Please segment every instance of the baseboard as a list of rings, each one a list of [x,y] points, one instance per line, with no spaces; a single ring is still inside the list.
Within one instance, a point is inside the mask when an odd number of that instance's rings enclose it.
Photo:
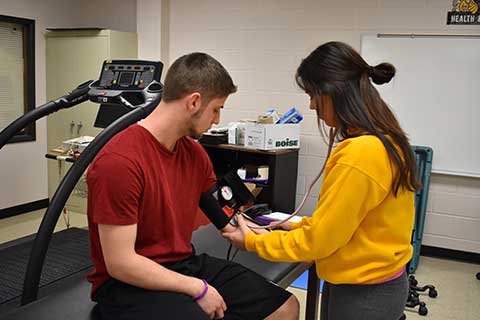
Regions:
[[[38,210],[45,208],[47,208],[49,204],[49,198],[39,200],[19,205],[3,209],[0,210],[0,219],[6,218]]]
[[[468,252],[457,250],[442,248],[435,247],[422,245],[421,247],[420,254],[423,256],[437,257],[447,259],[458,261],[471,263],[480,264],[480,254],[478,253]]]

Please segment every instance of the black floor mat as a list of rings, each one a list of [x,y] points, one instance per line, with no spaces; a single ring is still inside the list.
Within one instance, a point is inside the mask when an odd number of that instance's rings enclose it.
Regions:
[[[70,228],[54,234],[50,243],[40,281],[40,287],[47,285],[81,271],[90,268],[92,265],[89,254],[89,243],[88,230],[76,228]],[[33,243],[33,239],[14,245],[8,246],[0,250],[0,305],[20,296],[22,292],[23,282],[31,246]]]

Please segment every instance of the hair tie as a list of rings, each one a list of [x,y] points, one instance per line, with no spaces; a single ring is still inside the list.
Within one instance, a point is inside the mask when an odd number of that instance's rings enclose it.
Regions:
[[[368,73],[370,77],[374,77],[373,76],[375,72],[375,67],[371,66],[369,66],[368,69]]]

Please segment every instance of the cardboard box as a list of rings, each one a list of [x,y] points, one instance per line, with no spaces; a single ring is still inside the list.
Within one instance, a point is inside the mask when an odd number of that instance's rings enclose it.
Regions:
[[[240,145],[244,146],[245,136],[245,122],[235,122],[231,123],[229,128],[228,131],[228,143],[231,144]]]
[[[244,146],[246,147],[264,150],[285,149],[300,148],[300,124],[269,124],[247,123],[245,125],[245,137]]]
[[[81,136],[76,138],[64,141],[63,142],[63,149],[66,151],[71,150],[75,152],[81,152],[88,146],[90,142],[94,140],[95,137],[91,136]]]

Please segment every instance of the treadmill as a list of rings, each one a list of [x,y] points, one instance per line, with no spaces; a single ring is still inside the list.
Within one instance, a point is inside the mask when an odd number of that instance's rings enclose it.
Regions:
[[[23,250],[31,247],[21,293],[20,305],[24,306],[36,301],[39,296],[40,281],[48,247],[52,239],[54,228],[70,194],[83,173],[99,151],[117,133],[144,118],[153,111],[160,101],[163,87],[160,82],[163,65],[160,61],[129,60],[105,60],[102,66],[99,80],[85,82],[66,95],[40,106],[20,117],[0,132],[0,149],[18,132],[31,123],[54,112],[78,105],[88,100],[101,104],[95,122],[95,126],[104,128],[80,155],[75,161],[61,181],[48,206],[32,245],[28,244],[21,244]],[[55,293],[62,294],[62,301],[70,293],[74,294],[71,300],[71,305],[62,304],[62,308],[67,308],[68,318],[79,307],[91,309],[93,304],[89,298],[90,285],[85,279],[85,275],[92,269],[90,267],[70,275],[60,275],[49,282],[42,290],[42,296],[46,296],[43,300],[51,300],[56,302]],[[64,232],[78,232],[76,236],[79,241],[79,245],[83,245],[83,251],[88,251],[88,231],[71,228],[56,234]],[[25,318],[16,314],[19,308],[11,303],[7,307],[0,309],[8,313],[1,314],[0,319],[12,313],[12,318]],[[46,303],[45,316],[51,319],[66,319],[67,315],[63,316],[59,314],[55,316],[55,310]],[[3,272],[9,272],[12,266],[2,265]],[[0,284],[0,288],[4,285],[9,289],[14,289],[12,283]],[[88,310],[82,310],[82,314],[89,314]],[[37,310],[35,312],[36,318],[40,317]],[[13,301],[18,303],[18,298],[14,298]],[[62,241],[60,234],[58,241]]]
[[[90,285],[85,278],[90,269],[62,279],[39,291],[40,278],[45,261],[47,251],[55,226],[69,196],[78,180],[99,151],[114,135],[150,114],[161,100],[162,86],[159,81],[163,66],[161,62],[134,60],[106,60],[103,64],[99,80],[85,82],[70,93],[35,109],[16,120],[0,133],[0,150],[11,137],[30,123],[59,110],[72,107],[88,100],[101,104],[94,126],[106,127],[95,138],[74,162],[60,183],[43,218],[31,249],[22,289],[20,305],[5,312],[0,311],[0,320],[35,320],[39,319],[60,320],[68,319],[75,320],[100,320],[95,307],[95,303],[90,300]],[[239,251],[235,260],[280,286],[285,288],[310,267],[307,301],[306,319],[317,319],[318,291],[319,282],[311,263],[286,263],[270,262],[262,259],[252,252]],[[207,253],[216,257],[225,258],[229,244],[221,236],[214,226],[210,224],[195,231],[191,240],[197,253]]]

